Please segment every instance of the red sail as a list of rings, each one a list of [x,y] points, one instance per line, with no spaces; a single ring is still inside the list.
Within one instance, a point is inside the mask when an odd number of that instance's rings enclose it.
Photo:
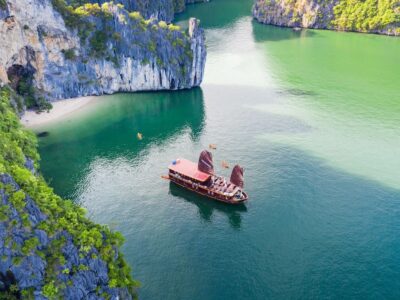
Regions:
[[[235,165],[232,171],[230,182],[237,186],[241,188],[243,188],[244,184],[243,176],[244,172],[243,168],[238,165]]]
[[[198,170],[209,174],[214,174],[214,170],[213,165],[212,155],[209,151],[205,150],[203,150],[200,155],[198,165]]]

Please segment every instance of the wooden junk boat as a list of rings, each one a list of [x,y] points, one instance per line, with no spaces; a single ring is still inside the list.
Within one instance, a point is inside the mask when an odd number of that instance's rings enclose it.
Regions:
[[[248,195],[243,190],[243,169],[237,164],[233,169],[229,183],[224,177],[215,175],[214,174],[212,155],[208,150],[203,150],[200,155],[198,164],[188,160],[181,158],[173,161],[169,168],[169,174],[168,179],[180,186],[191,191],[215,200],[231,204],[240,204],[248,200]]]

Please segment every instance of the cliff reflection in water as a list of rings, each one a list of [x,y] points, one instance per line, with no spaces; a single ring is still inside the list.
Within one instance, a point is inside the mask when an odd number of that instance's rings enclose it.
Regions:
[[[177,198],[181,198],[188,202],[192,203],[198,207],[200,217],[206,221],[211,223],[214,210],[222,213],[227,216],[230,224],[234,229],[239,229],[241,226],[242,218],[241,214],[247,212],[247,208],[244,204],[240,205],[230,205],[223,203],[218,202],[196,194],[185,189],[171,182],[170,183],[169,190],[171,195]]]
[[[112,160],[123,157],[133,161],[140,154],[142,159],[150,145],[161,145],[165,142],[176,137],[180,134],[187,133],[193,141],[197,141],[202,133],[203,129],[205,116],[202,90],[198,88],[173,92],[121,94],[99,98],[89,114],[73,117],[61,124],[45,128],[51,134],[40,139],[40,153],[42,157],[42,172],[54,178],[52,185],[58,193],[64,196],[71,196],[70,192],[67,187],[76,186],[82,179],[87,169],[94,160],[101,158]],[[136,136],[139,131],[143,134],[143,140],[138,141]],[[62,176],[54,175],[62,172]],[[63,165],[62,171],[58,166]]]

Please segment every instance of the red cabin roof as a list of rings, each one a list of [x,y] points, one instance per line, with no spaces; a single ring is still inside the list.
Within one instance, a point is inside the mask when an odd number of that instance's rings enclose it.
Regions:
[[[198,170],[198,166],[197,163],[184,159],[177,159],[175,164],[171,164],[169,167],[170,170],[174,171],[183,175],[191,178],[200,182],[204,182],[212,176],[206,173],[205,173]]]

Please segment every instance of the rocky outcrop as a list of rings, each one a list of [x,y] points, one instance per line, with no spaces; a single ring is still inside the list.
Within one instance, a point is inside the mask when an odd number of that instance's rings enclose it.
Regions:
[[[329,24],[333,17],[333,8],[338,0],[327,1],[307,0],[298,1],[276,0],[258,0],[253,7],[253,16],[260,22],[279,26],[292,27],[317,28],[329,28]]]
[[[210,0],[118,0],[113,3],[119,3],[123,5],[127,10],[132,11],[137,11],[141,13],[146,19],[154,18],[168,22],[173,22],[174,14],[182,12],[185,10],[187,4],[202,2],[207,2]],[[108,1],[106,0],[91,0],[90,2],[94,3],[96,2],[101,4]]]
[[[47,299],[43,290],[45,283],[45,274],[50,262],[46,258],[44,253],[51,252],[51,246],[59,241],[64,241],[61,252],[65,260],[64,264],[59,266],[60,270],[56,276],[57,286],[66,285],[62,293],[65,299],[97,299],[101,295],[107,294],[110,298],[117,299],[119,295],[124,295],[124,299],[132,299],[126,289],[109,288],[108,265],[99,257],[99,253],[94,247],[83,256],[78,247],[74,244],[72,236],[66,231],[60,231],[50,236],[46,231],[37,228],[39,224],[46,221],[47,217],[39,208],[30,196],[26,195],[24,199],[24,208],[18,211],[16,207],[11,203],[9,194],[3,187],[0,191],[0,206],[5,213],[0,224],[0,269],[0,292],[12,291],[16,286],[19,291],[28,291],[26,295],[32,295],[37,299]],[[13,193],[20,191],[20,187],[9,174],[0,174],[0,184],[13,188]],[[27,250],[28,243],[32,243],[32,248]],[[24,220],[24,216],[28,216],[28,220]],[[31,241],[36,241],[34,245]]]
[[[203,30],[198,27],[198,22],[190,20],[189,34],[182,31],[176,26],[166,24],[155,19],[145,20],[138,13],[131,14],[126,10],[114,4],[83,8],[76,14],[67,17],[55,9],[49,0],[7,0],[7,9],[0,10],[4,17],[0,21],[0,39],[4,42],[0,43],[0,80],[14,87],[21,86],[21,79],[24,85],[33,85],[43,98],[50,100],[89,95],[95,95],[134,91],[190,88],[198,85],[202,82],[206,53]]]
[[[361,5],[368,5],[361,0],[359,4],[355,1],[348,3],[344,0],[256,0],[252,10],[254,18],[261,23],[287,27],[293,27],[325,29],[366,32],[391,35],[400,35],[400,7],[388,7],[388,11],[395,16],[385,20],[385,18],[377,15],[368,15],[371,21],[367,19],[366,15],[361,12],[365,10]],[[378,10],[373,7],[369,9],[378,14]],[[353,14],[349,17],[347,16],[348,10]],[[359,16],[352,12],[360,12]],[[348,6],[353,6],[350,10]],[[355,8],[358,4],[359,9]]]
[[[35,299],[39,300],[52,299],[131,299],[136,297],[136,282],[131,278],[130,270],[119,251],[122,240],[121,235],[110,231],[107,227],[96,224],[86,218],[84,210],[70,201],[61,199],[47,185],[37,170],[39,157],[36,148],[36,140],[33,135],[22,128],[14,111],[11,99],[12,91],[7,88],[0,88],[0,135],[1,139],[0,148],[0,292],[0,299]]]

